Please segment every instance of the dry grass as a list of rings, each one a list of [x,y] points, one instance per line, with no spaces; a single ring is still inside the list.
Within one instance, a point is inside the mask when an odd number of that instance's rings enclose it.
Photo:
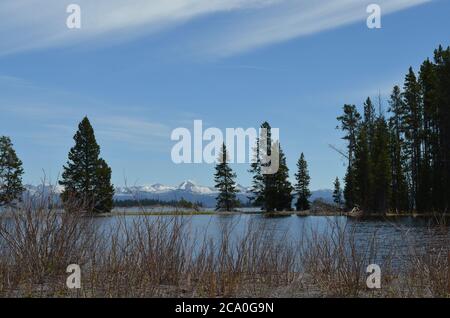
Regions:
[[[192,232],[190,218],[182,217],[115,217],[115,222],[107,228],[99,226],[99,220],[80,213],[58,213],[46,204],[36,205],[28,204],[8,213],[8,217],[0,217],[0,296],[5,297],[445,297],[449,296],[448,283],[448,243],[441,246],[417,246],[411,242],[409,261],[399,270],[394,270],[393,261],[401,256],[395,254],[395,247],[380,259],[376,242],[377,233],[373,233],[372,238],[362,242],[357,237],[354,227],[337,222],[329,224],[329,230],[324,232],[312,228],[300,229],[305,234],[297,242],[287,238],[288,233],[281,233],[270,228],[267,222],[249,222],[243,230],[235,231],[236,223],[228,223],[220,229],[220,237],[213,240],[205,233]],[[382,289],[373,291],[366,287],[366,267],[377,260],[383,271]],[[66,266],[75,263],[82,267],[82,289],[75,291],[66,288]]]

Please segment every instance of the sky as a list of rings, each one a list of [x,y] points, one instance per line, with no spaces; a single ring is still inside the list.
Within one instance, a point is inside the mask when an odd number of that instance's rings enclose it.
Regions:
[[[176,142],[170,139],[171,132],[178,127],[193,129],[193,120],[202,120],[205,128],[257,128],[264,120],[280,130],[280,138],[293,180],[297,159],[303,151],[309,165],[312,189],[331,188],[336,175],[341,178],[345,175],[345,160],[329,144],[345,149],[336,119],[345,103],[361,106],[368,95],[376,100],[381,96],[383,108],[387,108],[387,98],[394,85],[401,85],[409,66],[417,69],[439,44],[450,46],[450,1],[445,0],[198,0],[69,0],[2,0],[0,4],[0,135],[10,136],[25,168],[24,183],[38,184],[45,180],[54,183],[60,176],[78,124],[84,116],[89,116],[102,151],[101,155],[113,168],[113,183],[118,186],[159,183],[176,185],[187,179],[203,185],[213,186],[214,164],[173,164],[170,151]],[[381,6],[382,29],[369,29],[366,24],[368,5],[375,2]],[[74,3],[81,7],[81,29],[67,29],[67,6]],[[233,164],[239,183],[247,187],[251,181],[248,164]]]

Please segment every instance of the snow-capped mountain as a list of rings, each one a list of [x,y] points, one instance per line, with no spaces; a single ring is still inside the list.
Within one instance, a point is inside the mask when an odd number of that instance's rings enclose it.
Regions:
[[[199,194],[203,194],[207,195],[212,194],[217,194],[218,192],[216,188],[212,187],[198,185],[193,181],[187,180],[176,186],[169,186],[161,184],[156,184],[139,186],[121,187],[116,187],[116,194],[124,194],[147,193],[151,193],[160,194],[175,191],[181,191]],[[238,190],[238,192],[247,193],[249,189],[238,184],[236,187]]]
[[[189,180],[182,182],[177,188],[178,190],[187,191],[195,193],[204,194],[210,194],[215,193],[217,192],[215,188],[210,187],[200,186],[196,185],[193,181]]]
[[[169,186],[168,186],[158,183],[153,185],[152,186],[153,191],[157,192],[161,192],[173,190],[176,188]]]
[[[116,193],[123,194],[132,194],[137,192],[154,193],[161,193],[174,190],[177,188],[173,187],[167,186],[160,184],[154,184],[152,185],[135,186],[123,187],[116,187]]]
[[[158,183],[156,184],[139,186],[121,187],[116,187],[116,194],[131,194],[139,192],[140,193],[152,193],[159,194],[174,191],[183,191],[201,194],[213,194],[217,192],[215,188],[211,187],[197,185],[196,183],[190,180],[185,180],[180,185],[176,186],[169,186]]]
[[[213,187],[204,186],[196,184],[193,180],[185,180],[177,186],[169,186],[161,184],[155,184],[142,186],[124,187],[116,188],[115,199],[118,200],[132,200],[155,199],[163,201],[167,201],[184,199],[193,202],[201,202],[206,207],[215,207],[216,198],[218,191]],[[241,202],[246,203],[248,202],[248,189],[239,185],[237,187],[239,191],[238,198]]]
[[[122,187],[117,187],[115,193],[115,200],[123,201],[124,200],[133,200],[154,199],[164,201],[168,201],[184,199],[193,202],[201,202],[204,206],[209,208],[215,206],[218,192],[214,187],[203,186],[197,184],[191,180],[185,180],[177,186],[171,186],[158,183],[149,185]],[[26,185],[25,197],[52,196],[56,202],[59,198],[59,194],[63,191],[63,187],[56,185],[42,185],[36,186],[30,185]],[[312,191],[311,201],[321,199],[326,202],[332,202],[332,191],[327,189],[322,190]],[[242,203],[246,204],[250,195],[250,189],[239,184],[236,186],[238,190],[237,197]]]
[[[187,180],[176,186],[168,186],[160,184],[156,184],[144,186],[137,186],[125,188],[116,188],[115,200],[131,200],[156,199],[164,201],[179,200],[182,198],[192,202],[200,202],[206,207],[214,207],[216,203],[216,199],[218,192],[214,187],[210,187],[198,185],[193,180]],[[326,189],[313,191],[310,200],[312,201],[319,199],[329,203],[332,203],[332,190]],[[248,198],[250,195],[250,188],[237,184],[238,193],[237,196],[240,201],[245,204],[248,203]]]

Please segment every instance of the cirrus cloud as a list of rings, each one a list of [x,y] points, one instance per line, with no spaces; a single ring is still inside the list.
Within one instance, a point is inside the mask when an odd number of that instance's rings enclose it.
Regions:
[[[198,28],[192,35],[195,39],[195,49],[201,54],[224,57],[326,30],[363,20],[367,17],[366,6],[374,1],[356,0],[174,0],[37,0],[2,0],[0,6],[0,55],[11,54],[23,51],[77,45],[85,43],[121,42],[141,36],[147,36],[169,28],[175,28],[181,24],[190,22],[201,17],[222,13],[224,19],[209,19],[207,28]],[[432,0],[378,0],[377,4],[381,5],[383,14],[387,14],[425,3]],[[70,30],[65,25],[67,16],[66,9],[70,3],[79,4],[82,10],[82,28],[78,30]]]

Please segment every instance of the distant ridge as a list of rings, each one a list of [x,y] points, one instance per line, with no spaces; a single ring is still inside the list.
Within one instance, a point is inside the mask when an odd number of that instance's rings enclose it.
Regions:
[[[219,192],[213,187],[204,186],[196,184],[193,180],[185,180],[177,186],[170,186],[159,183],[148,185],[121,187],[116,187],[116,191],[114,199],[119,201],[128,200],[135,200],[152,199],[164,201],[170,201],[184,199],[191,202],[201,202],[205,207],[210,208],[215,207],[217,193]],[[37,186],[29,185],[25,185],[26,191],[25,196],[48,195],[55,196],[55,201],[58,197],[63,190],[62,186],[42,185]],[[332,190],[326,189],[320,189],[322,190],[312,191],[311,201],[318,199],[328,202],[332,202]],[[250,188],[241,185],[237,185],[239,192],[237,196],[242,203],[246,204],[250,195]]]

